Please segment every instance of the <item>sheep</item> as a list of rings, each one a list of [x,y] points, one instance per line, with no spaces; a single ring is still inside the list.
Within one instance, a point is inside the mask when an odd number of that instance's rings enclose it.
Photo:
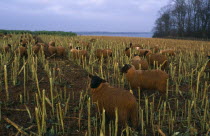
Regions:
[[[32,46],[32,50],[34,54],[38,54],[39,50],[40,52],[41,44],[37,43],[36,45]]]
[[[76,47],[76,49],[72,49],[72,47],[70,47],[71,50],[70,51],[74,59],[80,59],[88,57],[87,56],[87,51],[85,50],[81,50],[81,48],[80,47]]]
[[[166,56],[158,53],[154,53],[156,54],[146,51],[144,55],[144,57],[145,55],[148,62],[151,66],[154,66],[154,63],[160,67],[162,68],[160,69],[165,69],[166,68],[168,64],[168,60]]]
[[[56,47],[57,53],[56,55],[60,57],[64,57],[66,55],[66,51],[64,47],[60,46],[58,46]]]
[[[136,70],[140,69],[144,70],[148,70],[149,66],[148,62],[144,59],[143,61],[139,56],[136,55],[132,58],[131,63],[135,68]]]
[[[130,49],[131,48],[127,47],[126,48],[124,51],[125,55],[128,57],[130,57],[131,53]]]
[[[102,58],[102,55],[104,59],[105,59],[109,57],[112,57],[112,50],[110,49],[97,49],[95,52],[97,58],[100,59]]]
[[[51,41],[47,44],[50,46],[54,46],[55,48],[55,42],[53,41]]]
[[[148,49],[139,49],[138,51],[140,52],[138,53],[140,57],[143,57],[145,53],[145,52],[152,53],[152,51]]]
[[[156,45],[150,48],[153,52],[154,53],[156,53],[160,50],[158,45]]]
[[[162,50],[161,49],[160,54],[165,55],[171,56],[175,56],[175,51],[172,49],[165,49],[167,50]]]
[[[132,94],[128,91],[123,89],[110,86],[109,83],[97,76],[95,76],[89,75],[89,76],[91,79],[90,87],[91,89],[92,100],[93,102],[98,104],[98,109],[101,114],[104,108],[105,110],[106,119],[110,120],[114,120],[115,118],[115,110],[117,107],[118,111],[118,117],[119,125],[125,126],[125,124],[129,121],[127,120],[131,120],[132,125],[135,129],[137,126],[137,104],[136,99],[133,94]]]
[[[157,89],[160,93],[164,93],[166,92],[167,80],[169,77],[169,75],[165,72],[161,70],[136,70],[135,67],[129,64],[126,64],[121,68],[121,72],[126,74],[126,78],[128,81],[132,89]]]
[[[131,42],[130,44],[130,48],[133,48],[137,50],[142,49],[142,46],[139,44],[134,44]]]
[[[25,44],[23,44],[23,45],[19,47],[15,50],[15,54],[19,54],[21,57],[25,56],[23,57],[27,57],[27,49]]]

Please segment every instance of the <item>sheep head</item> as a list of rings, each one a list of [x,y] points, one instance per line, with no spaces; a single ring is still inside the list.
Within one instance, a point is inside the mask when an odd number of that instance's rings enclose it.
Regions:
[[[98,88],[99,87],[101,83],[105,83],[106,81],[103,79],[97,76],[95,76],[89,75],[90,79],[91,77],[91,82],[90,87],[93,88]]]
[[[122,74],[123,73],[127,73],[128,71],[132,66],[129,64],[125,64],[121,69]]]
[[[131,48],[127,47],[126,47],[125,51],[129,50]]]
[[[210,60],[210,56],[208,56],[209,62]]]

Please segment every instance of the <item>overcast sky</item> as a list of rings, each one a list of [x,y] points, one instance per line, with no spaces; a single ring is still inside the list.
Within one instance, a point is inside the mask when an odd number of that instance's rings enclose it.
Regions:
[[[152,30],[155,21],[158,16],[158,12],[160,8],[168,4],[168,0],[0,0],[0,29],[37,30],[49,30],[72,31],[99,31],[122,32],[149,32]]]

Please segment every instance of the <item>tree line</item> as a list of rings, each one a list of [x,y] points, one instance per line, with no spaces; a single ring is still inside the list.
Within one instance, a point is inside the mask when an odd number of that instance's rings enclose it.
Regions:
[[[155,23],[155,27],[153,29],[154,33],[153,37],[176,37],[205,38],[205,39],[210,38],[210,0],[172,0],[168,5],[163,7],[159,12],[160,16],[157,19]]]
[[[36,31],[22,30],[0,30],[0,33],[7,34],[22,34],[26,33],[34,35],[38,35],[42,34],[49,35],[55,35],[70,36],[76,36],[77,34],[72,32],[68,32],[58,31]]]

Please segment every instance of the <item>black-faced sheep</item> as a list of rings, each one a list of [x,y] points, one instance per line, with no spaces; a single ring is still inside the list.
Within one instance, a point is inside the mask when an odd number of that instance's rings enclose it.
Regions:
[[[99,111],[102,113],[103,109],[105,109],[105,114],[107,118],[105,119],[109,119],[111,120],[115,119],[115,109],[118,108],[118,118],[119,124],[125,126],[125,124],[129,121],[127,120],[131,120],[133,127],[137,127],[137,104],[136,99],[133,94],[130,93],[130,92],[120,88],[116,88],[111,86],[104,80],[97,76],[90,76],[91,78],[91,84],[90,84],[92,99],[93,102],[98,104]]]
[[[136,70],[134,66],[127,64],[125,64],[121,70],[121,72],[126,74],[126,78],[130,84],[131,88],[134,89],[139,89],[137,88],[144,89],[155,89],[162,93],[164,93],[166,92],[167,80],[169,77],[167,73],[161,70]]]
[[[125,51],[124,52],[126,56],[130,57],[131,55],[131,51],[129,47],[126,47]]]
[[[87,57],[87,51],[85,50],[81,50],[81,48],[80,47],[76,47],[76,49],[73,49],[71,46],[70,48],[70,52],[72,55],[74,59],[81,59],[81,60]]]
[[[148,62],[151,66],[154,66],[154,62],[156,66],[157,65],[162,69],[166,69],[166,68],[168,64],[168,60],[166,56],[158,53],[154,53],[156,54],[146,51],[144,55],[145,55]]]
[[[136,55],[131,59],[131,63],[135,68],[137,70],[141,69],[144,70],[148,70],[149,66],[148,62],[146,61],[148,60],[142,59],[137,55]]]
[[[138,51],[140,52],[138,53],[140,57],[143,57],[145,53],[145,52],[152,53],[152,51],[148,49],[139,49]]]

